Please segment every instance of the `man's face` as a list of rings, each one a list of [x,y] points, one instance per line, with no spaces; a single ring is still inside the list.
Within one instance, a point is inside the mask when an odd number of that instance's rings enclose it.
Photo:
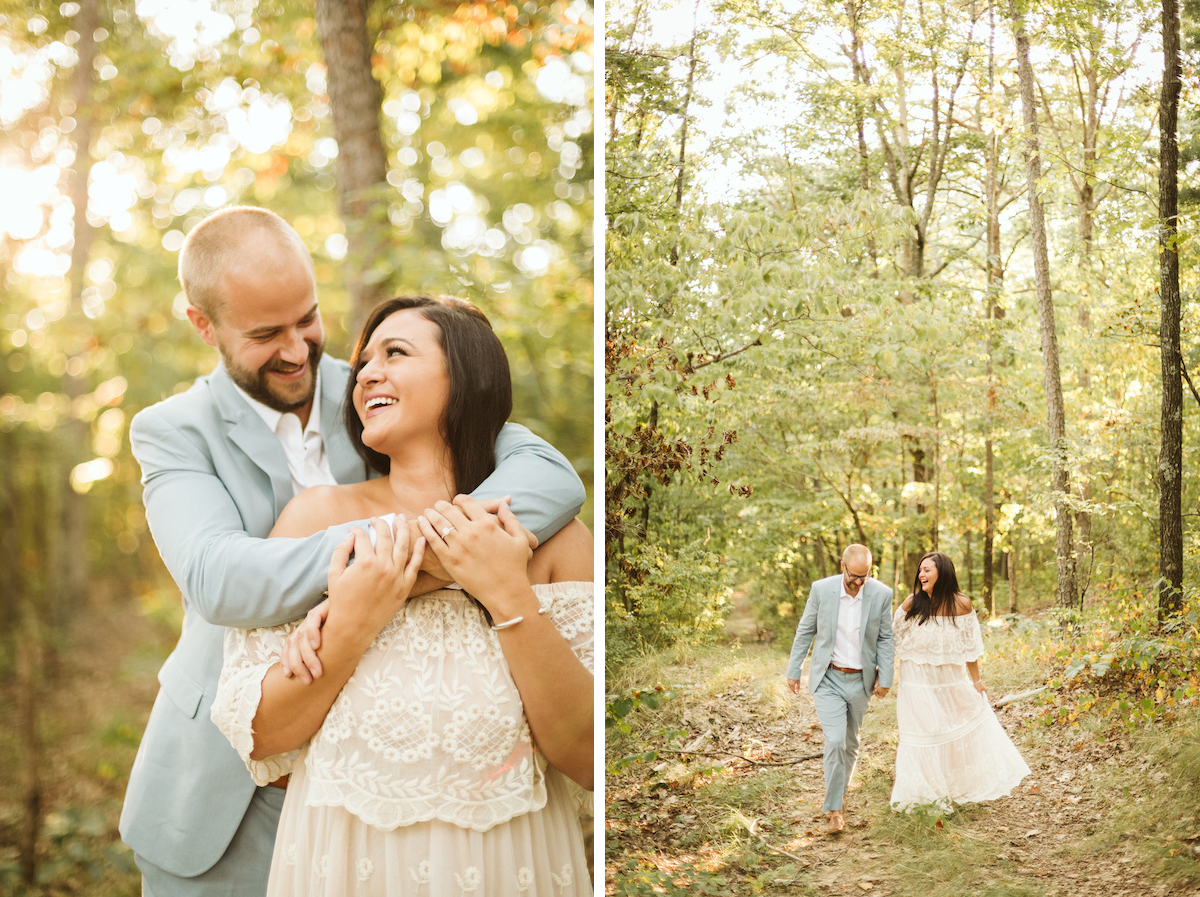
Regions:
[[[238,267],[226,273],[222,285],[226,301],[215,323],[196,308],[188,308],[189,318],[207,344],[216,346],[232,380],[250,396],[276,410],[297,412],[306,423],[315,391],[317,366],[323,351],[324,335],[310,270],[304,261],[290,254],[273,264],[268,258],[261,267]]]
[[[841,565],[846,593],[856,597],[870,574],[870,564],[866,559],[856,558],[848,562],[843,560]]]

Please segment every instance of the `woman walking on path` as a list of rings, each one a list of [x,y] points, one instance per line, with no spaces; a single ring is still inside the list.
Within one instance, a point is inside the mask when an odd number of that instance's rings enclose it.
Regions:
[[[897,716],[899,739],[894,786],[890,801],[893,809],[905,811],[915,806],[932,804],[949,811],[954,804],[986,801],[1009,794],[1030,771],[991,708],[978,666],[984,651],[979,624],[968,597],[960,592],[953,563],[941,552],[931,552],[922,558],[912,593],[894,614],[893,631],[898,673]]]

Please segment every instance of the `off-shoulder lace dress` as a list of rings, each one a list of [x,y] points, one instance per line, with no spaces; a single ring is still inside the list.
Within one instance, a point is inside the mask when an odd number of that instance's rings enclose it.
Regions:
[[[224,666],[211,717],[237,749],[260,786],[290,773],[270,874],[269,895],[380,895],[412,897],[569,897],[592,894],[579,818],[582,790],[547,763],[533,742],[520,699],[497,640],[480,611],[461,591],[448,589],[411,599],[374,641],[327,715],[322,727],[305,748],[259,761],[250,760],[253,721],[266,671],[278,661],[285,638],[299,623],[259,630],[228,630]],[[540,602],[585,666],[594,673],[593,583],[558,583],[533,587]]]
[[[892,625],[897,664],[897,717],[899,740],[891,805],[899,811],[930,803],[948,811],[954,804],[990,800],[1010,793],[1030,771],[996,717],[988,699],[975,689],[965,665],[981,658],[984,651],[978,620],[974,612],[954,618],[932,617],[920,626],[902,607],[897,609]]]

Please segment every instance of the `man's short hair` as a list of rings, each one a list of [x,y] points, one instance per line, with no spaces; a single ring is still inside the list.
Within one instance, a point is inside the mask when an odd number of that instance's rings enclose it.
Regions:
[[[873,562],[873,558],[871,552],[866,546],[856,543],[846,547],[842,556],[842,562],[845,563],[851,559],[856,557],[864,560],[869,568]]]
[[[233,206],[213,213],[194,227],[185,239],[179,255],[178,276],[187,300],[215,322],[227,298],[222,293],[223,277],[235,262],[257,260],[274,250],[283,249],[295,252],[312,271],[312,260],[307,248],[297,232],[278,215],[265,209],[247,206]]]

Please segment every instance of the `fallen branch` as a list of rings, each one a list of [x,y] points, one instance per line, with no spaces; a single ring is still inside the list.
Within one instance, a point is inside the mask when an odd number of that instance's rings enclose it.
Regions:
[[[745,757],[743,754],[731,751],[718,750],[708,751],[695,751],[661,748],[656,750],[660,754],[667,753],[679,755],[705,756],[715,758],[719,755],[739,759],[751,765],[764,767],[793,765],[798,763],[823,757],[823,752],[807,755],[789,760],[777,761],[760,761]]]
[[[810,860],[784,850],[773,845],[757,830],[758,826],[758,819],[750,820],[743,816],[742,821],[744,826],[748,832],[754,836],[770,851],[789,858],[807,868],[810,864]]]
[[[999,709],[1012,703],[1029,698],[1047,690],[1048,686],[1044,685],[1039,687],[1013,695],[1006,696],[995,702],[991,705],[995,709]]]

